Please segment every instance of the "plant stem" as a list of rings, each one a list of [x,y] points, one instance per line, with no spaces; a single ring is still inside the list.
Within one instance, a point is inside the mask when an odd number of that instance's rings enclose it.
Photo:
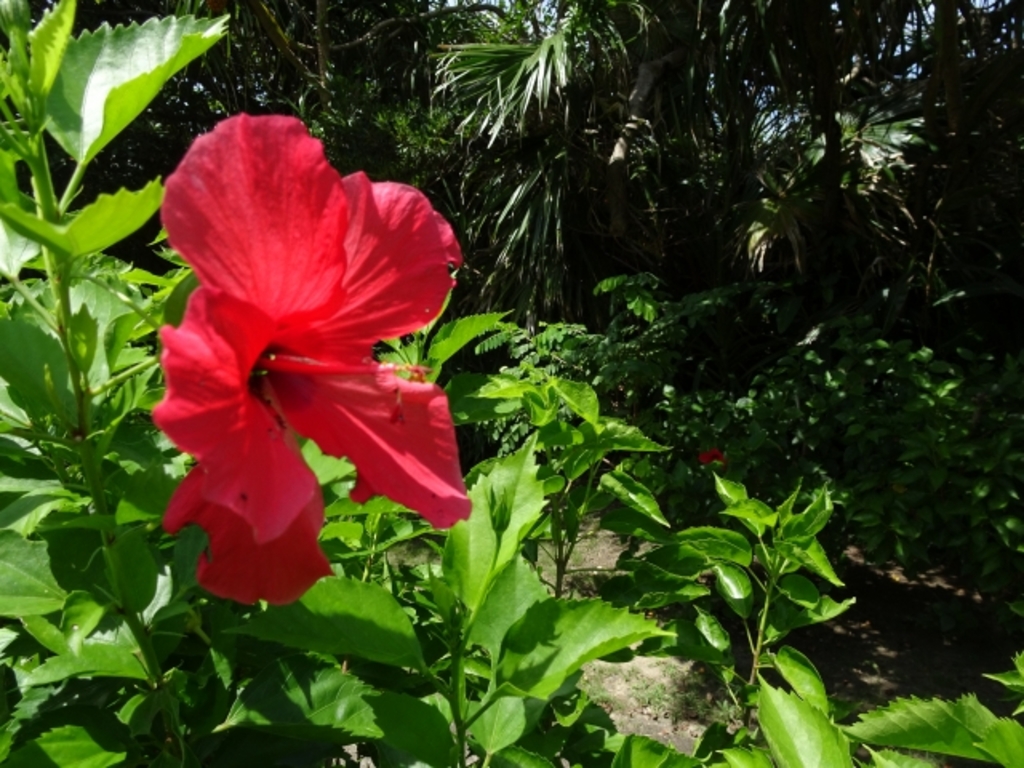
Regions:
[[[95,277],[90,275],[85,275],[83,278],[97,285],[107,291],[116,298],[130,308],[148,325],[154,330],[159,331],[162,326],[147,310],[142,307],[129,296]]]
[[[18,279],[17,275],[10,274],[5,272],[0,272],[0,275],[9,281],[15,289],[36,312],[55,333],[58,332],[57,322],[49,311],[39,303],[24,284]]]
[[[466,738],[467,727],[464,717],[463,707],[465,700],[465,671],[463,661],[465,650],[464,636],[456,630],[457,634],[452,649],[452,685],[450,691],[449,702],[452,712],[452,718],[455,729],[457,757],[456,768],[465,768]]]
[[[100,394],[128,380],[138,374],[146,370],[155,366],[158,362],[156,358],[150,358],[142,362],[128,368],[116,375],[109,378],[102,384],[95,388],[90,390],[92,394]]]
[[[70,422],[71,440],[65,441],[76,448],[81,462],[81,470],[92,498],[95,512],[101,515],[109,514],[103,478],[102,456],[97,456],[96,447],[90,438],[92,396],[89,390],[88,372],[81,370],[71,350],[70,335],[71,301],[70,291],[71,259],[43,247],[42,253],[55,304],[55,331],[60,341],[68,369],[75,407],[75,414],[59,414]],[[44,143],[40,135],[30,139],[30,152],[23,157],[32,174],[32,184],[36,199],[37,214],[48,223],[59,224],[62,214],[54,190]],[[150,685],[155,691],[164,684],[163,674],[152,640],[138,613],[125,607],[116,573],[112,579],[115,589],[115,597],[125,621],[138,646]],[[167,734],[180,736],[171,706],[166,704],[160,707]],[[101,532],[104,556],[109,570],[113,573],[115,563],[112,554],[113,538]]]
[[[145,667],[153,689],[161,686],[163,677],[160,664],[150,637],[135,611],[125,610],[122,614],[133,636],[138,643]]]
[[[765,591],[765,601],[759,621],[756,644],[753,650],[751,672],[748,681],[748,685],[755,685],[757,678],[757,673],[760,667],[759,660],[764,647],[764,639],[773,590],[775,585],[774,580],[770,578]]]
[[[67,211],[77,192],[85,172],[87,165],[86,163],[78,163],[58,204],[59,211],[63,214]]]

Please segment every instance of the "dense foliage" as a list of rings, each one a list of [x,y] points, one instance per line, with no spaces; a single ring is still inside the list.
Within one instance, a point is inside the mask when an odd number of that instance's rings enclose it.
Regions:
[[[1015,767],[1024,753],[1024,726],[967,696],[957,701],[902,699],[851,722],[846,706],[830,698],[812,661],[782,641],[793,631],[835,618],[853,605],[828,594],[842,584],[834,556],[851,539],[872,559],[953,566],[1024,614],[1021,413],[1020,162],[1024,15],[1011,1],[672,2],[625,0],[471,3],[298,0],[180,0],[161,9],[129,0],[0,1],[0,589],[0,761],[11,765],[320,766],[371,756],[379,766],[794,767],[921,766],[909,749]],[[170,498],[193,465],[153,424],[150,412],[166,393],[157,330],[180,323],[197,280],[180,256],[156,242],[164,177],[196,137],[238,111],[300,115],[339,170],[417,183],[456,227],[466,259],[446,317],[407,337],[380,340],[374,362],[445,387],[459,435],[472,515],[445,533],[383,496],[358,505],[357,469],[306,441],[300,447],[327,507],[318,544],[333,571],[291,605],[235,604],[201,589],[195,567],[211,546],[195,525],[171,538],[160,525]],[[584,664],[637,654],[697,658],[722,682],[745,727],[711,726],[689,756],[639,736],[624,737],[579,686]],[[622,537],[623,555],[592,598],[577,599],[566,576],[581,538],[597,527]],[[1016,700],[1024,696],[1024,658],[995,677]]]

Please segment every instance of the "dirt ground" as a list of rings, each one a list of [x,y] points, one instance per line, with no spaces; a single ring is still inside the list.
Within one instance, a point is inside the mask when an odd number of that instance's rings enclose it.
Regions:
[[[1004,688],[982,674],[1012,670],[1012,656],[1024,647],[1024,640],[1011,638],[994,623],[984,597],[937,570],[909,578],[898,566],[879,568],[866,565],[856,548],[845,552],[842,575],[846,588],[832,592],[834,600],[856,597],[858,601],[846,614],[827,624],[795,630],[783,641],[804,653],[819,669],[829,694],[849,704],[854,713],[883,705],[900,696],[956,698],[970,691],[1000,716],[1009,715],[1013,708],[1002,698]],[[642,734],[663,741],[688,754],[704,729],[712,722],[735,723],[738,711],[719,684],[697,663],[675,659],[636,658],[624,664],[596,662],[586,670],[583,686],[591,697],[608,711],[622,732]],[[616,535],[594,530],[580,545],[574,555],[574,586],[580,594],[591,594],[604,573],[613,568],[622,546]],[[750,668],[741,625],[727,625],[734,642],[739,672],[744,673]],[[948,766],[976,765],[968,761],[949,761]]]

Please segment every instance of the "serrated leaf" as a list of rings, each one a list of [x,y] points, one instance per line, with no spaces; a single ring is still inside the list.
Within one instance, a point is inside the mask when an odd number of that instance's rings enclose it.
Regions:
[[[710,559],[718,559],[731,561],[743,566],[749,566],[752,560],[752,549],[750,544],[744,536],[731,530],[721,528],[704,526],[690,528],[676,534],[675,538],[679,543],[691,548]]]
[[[827,524],[833,513],[833,504],[827,488],[821,488],[803,513],[790,516],[783,525],[782,536],[788,539],[800,539],[817,535]]]
[[[85,32],[68,44],[60,70],[48,99],[47,109],[50,119],[46,127],[65,151],[80,163],[87,163],[122,130],[137,117],[173,75],[216,43],[226,33],[227,17],[200,20],[190,17],[172,17],[149,20],[142,25],[110,27],[105,25],[92,32]]]
[[[613,496],[625,505],[666,527],[670,527],[668,521],[664,518],[659,505],[653,494],[645,485],[619,469],[604,474],[600,481],[600,488]]]
[[[809,579],[798,574],[788,574],[780,580],[778,586],[780,591],[796,604],[806,608],[813,608],[817,606],[821,597],[819,590]]]
[[[513,746],[505,749],[493,756],[491,763],[492,768],[554,768],[553,764],[541,756],[517,746]]]
[[[976,743],[977,748],[988,755],[1006,768],[1024,768],[1024,726],[1017,722],[1009,719],[1001,718],[998,722],[986,731],[983,739]]]
[[[496,677],[497,685],[506,684],[523,695],[546,699],[558,689],[568,677],[590,661],[623,649],[648,638],[669,635],[654,623],[625,610],[613,608],[602,601],[584,601],[576,602],[548,599],[530,607],[506,635]]]
[[[647,438],[639,428],[625,424],[617,420],[606,418],[602,418],[599,425],[600,429],[597,439],[597,447],[605,451],[650,452],[665,451],[667,448]]]
[[[756,535],[761,536],[767,530],[773,527],[778,519],[777,514],[763,502],[753,499],[744,499],[731,504],[720,514],[737,518],[744,522]]]
[[[326,666],[308,657],[292,656],[277,661],[261,671],[239,695],[219,730],[235,727],[256,728],[292,738],[343,744],[383,737],[383,731],[376,725],[373,711],[367,699],[374,692],[356,677],[345,673],[335,665]]]
[[[26,211],[15,203],[4,202],[0,206],[0,219],[4,222],[5,226],[22,236],[42,245],[53,251],[69,256],[73,249],[71,241],[64,227],[41,218],[32,213]]]
[[[91,643],[81,647],[78,653],[67,653],[51,657],[25,676],[23,684],[28,687],[47,685],[65,680],[72,677],[119,677],[142,680],[147,678],[146,672],[138,656],[126,647],[105,643]]]
[[[99,624],[105,615],[107,608],[96,601],[92,594],[86,591],[73,591],[67,597],[64,604],[61,626],[61,630],[70,649],[74,653],[79,653],[85,640]]]
[[[548,592],[540,581],[536,571],[521,558],[514,558],[496,577],[476,615],[468,639],[470,643],[483,646],[491,655],[492,659],[498,659],[502,642],[509,629],[531,606],[548,598]]]
[[[480,606],[493,579],[518,553],[522,540],[541,515],[545,503],[543,483],[537,479],[537,467],[534,455],[535,441],[531,440],[513,455],[503,458],[470,488],[469,497],[472,502],[472,511],[469,519],[458,523],[450,529],[444,552],[443,562],[445,578],[455,592],[472,613]]]
[[[341,655],[351,654],[389,665],[421,669],[425,667],[421,648],[410,619],[392,595],[378,584],[361,582],[347,577],[332,577],[317,581],[298,602],[283,606],[273,606],[254,617],[237,631],[266,640],[271,640],[296,648],[322,653]]]
[[[113,545],[108,550],[108,577],[114,586],[123,608],[137,612],[143,612],[153,599],[156,592],[158,567],[147,540],[147,532],[144,526],[139,526],[117,536]]]
[[[925,700],[914,698],[898,699],[887,706],[861,715],[859,721],[844,729],[854,739],[874,745],[927,751],[985,761],[986,755],[974,745],[997,721],[996,717],[972,695],[966,695],[954,703],[937,699]]]
[[[67,725],[50,730],[16,750],[4,764],[6,768],[39,768],[43,766],[73,766],[77,768],[108,768],[122,763],[127,755],[127,750],[115,740],[104,738],[105,734],[93,734],[90,729],[76,725]]]
[[[737,748],[722,750],[720,753],[725,760],[730,768],[773,768],[773,765],[767,753],[759,749],[755,749],[749,750]]]
[[[29,35],[31,55],[29,85],[35,98],[45,99],[54,83],[58,74],[63,56],[72,31],[76,7],[76,0],[61,0],[58,4],[44,13],[40,21]]]
[[[592,424],[597,423],[599,416],[599,403],[597,395],[593,388],[584,383],[555,378],[550,381],[561,400],[577,415]]]
[[[934,764],[913,757],[890,751],[876,752],[870,751],[873,759],[871,765],[875,768],[934,768]]]
[[[463,317],[445,324],[438,329],[431,342],[428,352],[427,366],[437,370],[450,358],[474,339],[495,328],[508,312],[473,315]]]
[[[630,735],[625,738],[612,763],[611,768],[695,768],[702,764],[699,760],[680,754],[670,747],[655,740],[641,735]]]
[[[40,247],[38,243],[14,230],[4,220],[0,219],[0,274],[16,277],[24,265],[40,254]]]
[[[45,614],[60,610],[67,595],[58,585],[51,571],[47,547],[44,543],[27,541],[15,531],[0,531],[0,616],[14,617]]]
[[[847,739],[839,728],[830,722],[821,711],[791,694],[772,687],[761,679],[758,716],[773,756],[779,768],[854,768]]]
[[[76,217],[64,228],[70,244],[72,255],[82,255],[101,251],[129,236],[145,224],[158,210],[162,201],[164,190],[160,180],[154,180],[140,190],[133,191],[123,188],[114,194],[100,194],[95,201],[78,212]]]
[[[416,760],[416,765],[432,768],[447,768],[454,744],[447,718],[435,707],[428,703],[404,694],[385,691],[366,699],[373,712],[375,725],[382,730],[381,741]]]
[[[780,540],[775,542],[775,549],[790,561],[798,563],[836,586],[840,587],[845,586],[835,573],[823,548],[817,540],[812,538],[806,539]]]
[[[715,481],[716,491],[723,502],[728,506],[748,499],[746,488],[738,483],[721,478],[719,475],[715,474]]]
[[[58,341],[54,336],[35,326],[19,321],[0,319],[0,348],[5,353],[0,356],[0,375],[9,385],[12,393],[16,393],[20,404],[35,418],[44,419],[56,411],[68,421],[74,412],[74,399],[72,394],[66,359]]]
[[[24,236],[68,257],[80,256],[100,251],[120,241],[144,225],[159,208],[163,195],[163,187],[159,180],[154,180],[141,190],[135,191],[123,189],[112,195],[103,193],[91,204],[82,209],[68,224],[53,224],[24,211],[14,203],[0,204],[0,216],[8,227]]]
[[[784,646],[776,654],[774,660],[775,668],[803,700],[812,705],[827,716],[830,709],[826,689],[818,671],[807,657],[792,647]]]

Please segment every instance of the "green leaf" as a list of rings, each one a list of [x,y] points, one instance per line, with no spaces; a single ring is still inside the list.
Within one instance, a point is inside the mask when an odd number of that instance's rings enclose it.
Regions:
[[[553,378],[551,384],[563,402],[576,414],[591,424],[597,423],[599,416],[599,402],[596,392],[587,384],[563,379]]]
[[[645,736],[635,735],[629,735],[625,739],[612,764],[611,768],[695,768],[701,765],[700,761],[680,754],[670,747]]]
[[[87,305],[83,304],[71,317],[68,328],[69,334],[68,342],[72,357],[80,370],[90,371],[99,341],[97,322],[91,314]]]
[[[659,524],[646,515],[625,507],[622,507],[604,512],[600,517],[600,528],[626,536],[632,536],[656,543],[665,543],[671,540],[668,532]]]
[[[1013,720],[1002,718],[986,731],[983,738],[975,745],[982,751],[1007,768],[1024,768],[1024,726]]]
[[[814,536],[822,530],[828,522],[833,512],[833,504],[827,488],[822,488],[817,494],[803,513],[791,516],[783,525],[782,536],[788,539],[799,539]]]
[[[6,221],[0,218],[0,274],[11,276],[17,276],[24,265],[40,254],[40,247],[34,240],[24,236],[8,225]],[[4,170],[0,168],[0,174]]]
[[[830,709],[826,690],[819,673],[810,660],[804,655],[792,647],[784,646],[775,654],[774,661],[775,668],[803,700],[812,705],[828,717]]]
[[[58,627],[42,616],[23,616],[21,622],[30,635],[51,652],[58,654],[68,652],[69,648],[64,636]]]
[[[775,548],[778,552],[791,561],[798,563],[838,587],[844,586],[834,571],[823,548],[817,540],[804,538],[800,539],[780,540],[775,542]]]
[[[473,315],[459,318],[443,325],[438,329],[431,342],[428,352],[427,365],[436,371],[451,357],[475,338],[494,329],[508,312]]]
[[[693,527],[680,532],[675,537],[676,541],[691,548],[710,559],[728,560],[743,566],[749,566],[752,560],[752,549],[750,544],[743,535],[730,530],[714,527]]]
[[[925,700],[914,698],[898,699],[887,706],[861,715],[858,721],[844,730],[854,739],[874,745],[927,751],[985,761],[988,756],[975,745],[997,722],[997,718],[972,695],[967,695],[955,702],[948,702],[937,699]]]
[[[159,180],[155,180],[139,191],[120,190],[114,195],[102,194],[91,204],[82,209],[68,224],[55,224],[42,220],[11,203],[0,204],[0,217],[17,232],[69,257],[84,255],[100,251],[122,240],[145,224],[159,208],[163,195],[163,188]]]
[[[544,701],[538,699],[513,697],[509,696],[498,699],[479,716],[471,727],[473,738],[490,754],[496,753],[514,744],[526,733],[535,727],[546,705]]]
[[[606,451],[649,452],[665,451],[667,448],[647,438],[639,428],[625,424],[617,420],[608,418],[602,418],[599,423],[600,429],[597,442],[600,449]]]
[[[745,571],[736,566],[724,563],[718,563],[712,569],[716,576],[716,589],[733,611],[740,617],[745,619],[749,617],[753,606],[753,596],[752,585],[748,576]]]
[[[494,465],[488,474],[477,481],[468,492],[473,505],[470,518],[453,526],[448,535],[443,560],[445,577],[452,589],[472,613],[480,606],[493,579],[518,553],[522,540],[541,515],[544,506],[543,483],[537,479],[537,467],[534,456],[535,440],[530,440],[523,448]]]
[[[106,606],[99,604],[90,592],[82,591],[72,591],[67,597],[64,604],[61,626],[61,630],[70,649],[73,653],[79,653],[84,641],[100,623],[106,613]]]
[[[773,756],[779,768],[853,768],[848,741],[842,732],[826,718],[822,712],[793,695],[772,687],[762,680],[759,695],[759,719]]]
[[[190,295],[199,287],[198,279],[191,270],[177,283],[164,303],[163,314],[163,322],[176,327],[182,322]]]
[[[788,574],[780,580],[778,586],[780,591],[796,604],[808,608],[813,608],[817,606],[821,597],[819,590],[809,579],[798,574]]]
[[[545,699],[552,695],[570,675],[579,670],[585,663],[628,647],[645,639],[669,634],[659,629],[655,623],[621,609],[615,609],[600,600],[573,602],[549,599],[532,605],[507,634],[497,672],[496,681],[498,685],[506,684],[520,694]]]
[[[694,623],[698,630],[708,642],[713,647],[724,654],[730,650],[731,646],[731,640],[727,632],[719,621],[711,614],[697,607],[698,616]]]
[[[543,757],[516,746],[511,746],[494,755],[490,764],[492,768],[554,768],[553,764]]]
[[[224,722],[217,730],[235,727],[255,728],[291,738],[344,744],[383,737],[383,731],[376,725],[374,712],[368,700],[373,690],[335,665],[326,666],[308,657],[292,656],[276,661],[262,671],[242,690]]]
[[[18,321],[0,320],[0,348],[5,353],[0,356],[0,375],[10,386],[18,401],[34,418],[42,420],[56,411],[66,420],[70,420],[75,408],[65,356],[57,339],[52,335],[34,325]]]
[[[468,639],[470,643],[483,646],[490,654],[494,661],[498,658],[503,640],[510,627],[535,604],[548,598],[548,592],[541,582],[535,570],[521,558],[516,558],[499,573],[480,608],[472,625]]]
[[[730,768],[773,768],[773,765],[767,753],[759,749],[755,749],[749,750],[737,748],[733,748],[720,751],[721,756],[724,757]]]
[[[665,624],[664,629],[670,632],[669,638],[659,638],[645,643],[641,650],[644,655],[675,656],[722,666],[727,663],[726,654],[714,647],[691,620],[679,619]]]
[[[0,205],[0,217],[7,227],[22,236],[45,246],[56,252],[66,255],[70,255],[73,248],[71,240],[67,235],[64,227],[45,220],[32,213],[25,210],[15,203],[5,202]]]
[[[777,513],[761,501],[753,499],[744,499],[731,504],[724,509],[721,514],[740,519],[755,535],[760,536],[775,525],[777,520]]]
[[[351,654],[389,665],[425,669],[420,645],[408,616],[390,593],[378,584],[368,583],[345,577],[330,577],[319,581],[297,602],[284,606],[273,606],[256,616],[236,631],[304,650],[337,655]]]
[[[72,31],[76,7],[75,0],[61,0],[57,5],[44,13],[40,21],[28,36],[31,49],[31,57],[29,83],[31,91],[36,98],[45,99],[56,80],[64,53]]]
[[[871,752],[873,760],[871,764],[874,768],[934,768],[934,764],[913,757],[890,751],[877,752]]]
[[[373,712],[376,727],[382,730],[381,741],[418,761],[415,765],[435,768],[447,768],[454,745],[448,720],[438,709],[428,703],[404,694],[386,691],[366,699]]]
[[[50,730],[15,751],[4,764],[6,768],[39,768],[43,766],[55,766],[81,768],[106,768],[123,763],[128,753],[122,744],[93,729],[75,725],[67,725]]]
[[[191,17],[167,17],[148,21],[144,25],[119,26],[113,29],[105,25],[93,32],[84,32],[67,46],[62,66],[49,96],[47,108],[50,117],[47,128],[64,150],[80,163],[87,163],[122,130],[137,117],[173,75],[216,43],[226,33],[227,17],[213,20],[198,20]]]
[[[738,483],[724,479],[715,474],[715,481],[716,491],[723,502],[728,506],[748,499],[746,488]]]
[[[138,656],[125,646],[106,643],[91,643],[82,646],[79,653],[67,653],[51,657],[26,675],[23,684],[31,687],[51,684],[73,677],[121,677],[142,680],[147,678],[146,672]]]
[[[156,592],[158,568],[147,540],[147,532],[145,526],[139,526],[117,536],[114,545],[108,549],[109,578],[124,609],[136,612],[143,612],[153,599]]]
[[[130,191],[123,188],[113,195],[102,194],[91,204],[81,210],[65,229],[71,245],[73,255],[82,255],[101,251],[129,236],[145,224],[161,206],[164,190],[160,180],[153,180],[139,191]]]
[[[16,617],[47,614],[59,610],[63,604],[66,596],[55,580],[51,571],[46,543],[27,541],[14,531],[0,531],[0,616]]]
[[[603,475],[600,481],[600,488],[613,496],[625,505],[666,527],[671,527],[661,512],[659,504],[648,488],[625,472],[618,470],[614,470]]]

